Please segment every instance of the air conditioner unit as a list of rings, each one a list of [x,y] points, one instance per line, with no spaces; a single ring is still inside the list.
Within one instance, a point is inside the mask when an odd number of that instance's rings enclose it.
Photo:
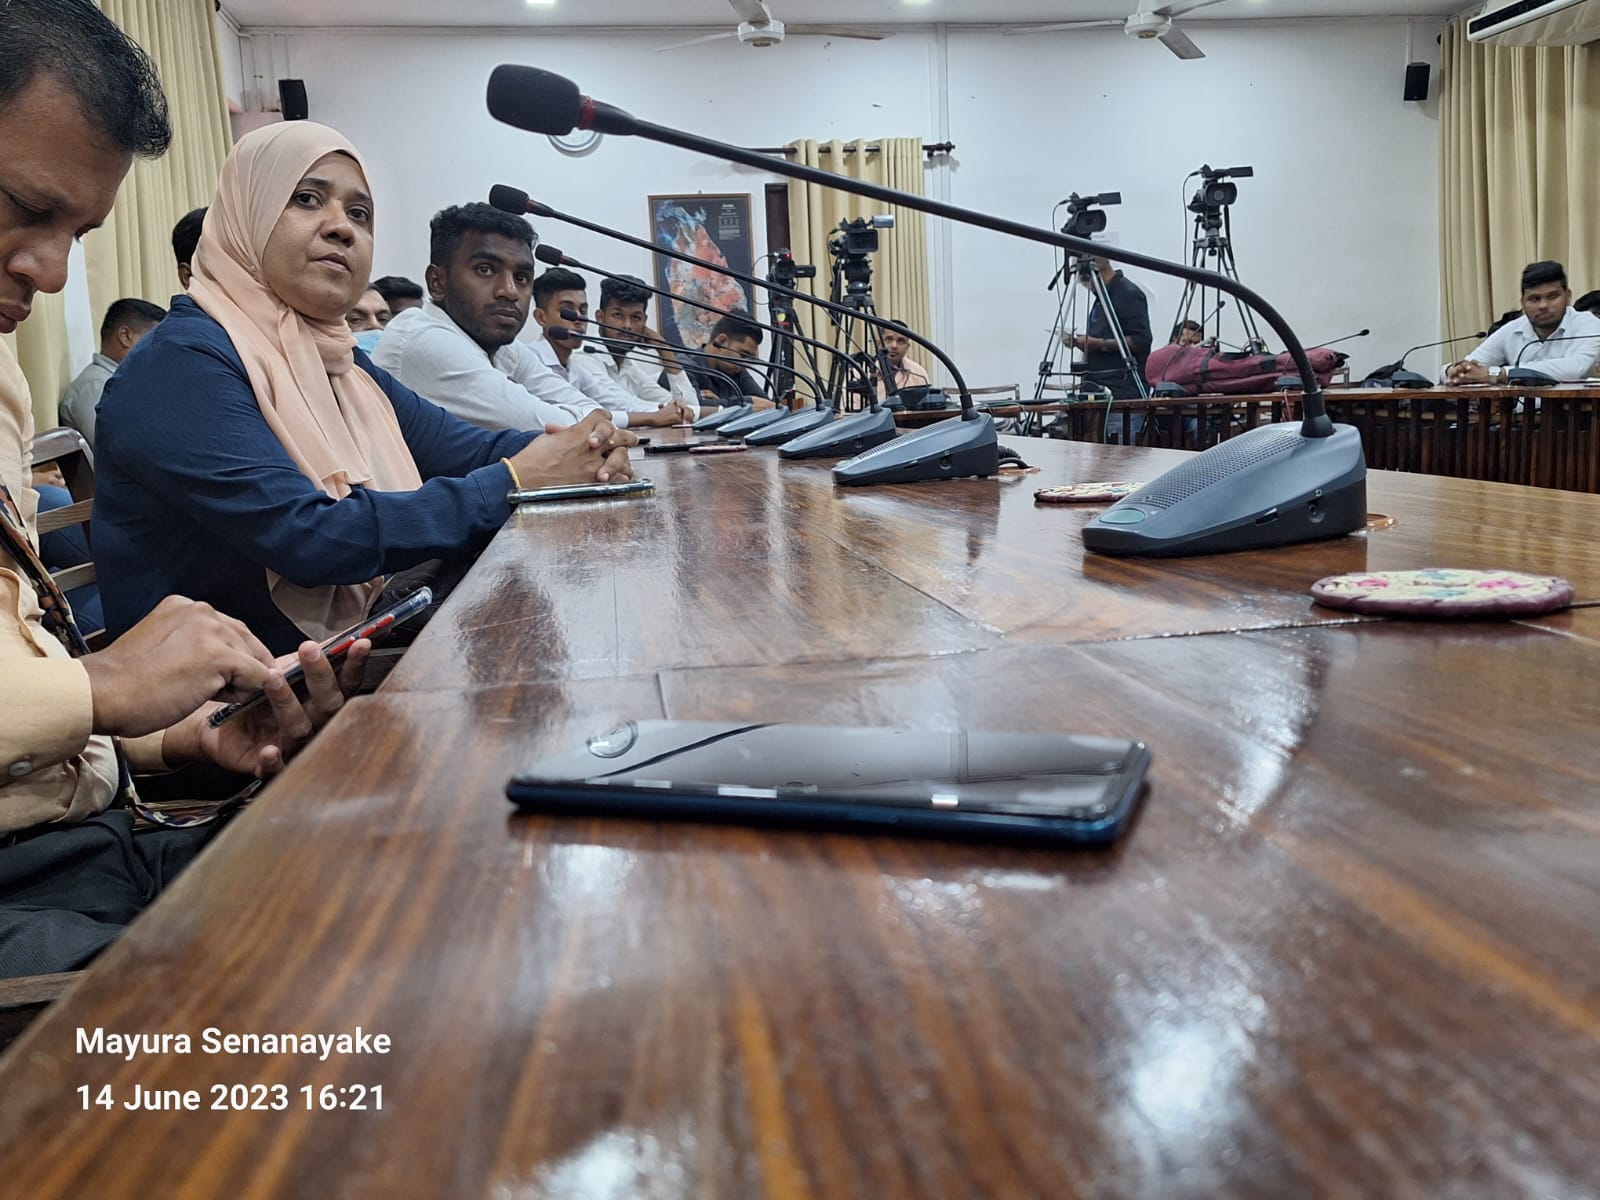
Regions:
[[[1468,22],[1468,40],[1512,46],[1580,45],[1600,39],[1600,0],[1489,0],[1482,10]]]

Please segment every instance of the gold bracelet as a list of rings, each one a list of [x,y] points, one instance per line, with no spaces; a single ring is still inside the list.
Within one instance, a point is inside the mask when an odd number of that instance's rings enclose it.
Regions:
[[[522,490],[522,484],[515,468],[510,458],[502,458],[502,462],[507,468],[512,480],[514,490]]]

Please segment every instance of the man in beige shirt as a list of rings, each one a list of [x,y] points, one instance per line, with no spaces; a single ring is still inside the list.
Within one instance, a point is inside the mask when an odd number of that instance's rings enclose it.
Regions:
[[[881,343],[895,376],[895,387],[897,391],[902,388],[915,386],[930,387],[930,378],[925,367],[907,356],[911,343],[909,326],[899,320],[892,320],[888,323],[893,327],[881,331]],[[879,401],[886,398],[887,390],[883,381],[880,377],[877,385]]]
[[[298,701],[269,652],[239,623],[203,605],[174,596],[105,651],[74,658],[65,621],[47,627],[40,603],[35,510],[27,448],[34,431],[29,390],[10,348],[0,342],[0,547],[0,977],[76,968],[106,944],[196,851],[214,825],[134,832],[131,813],[120,805],[117,742],[134,774],[201,760],[244,775],[269,776],[338,706],[368,647],[351,661],[341,682],[313,643],[300,648],[309,699]],[[93,5],[46,0],[8,0],[0,9],[0,333],[10,333],[28,316],[34,294],[62,290],[71,241],[104,222],[134,155],[158,156],[171,140],[164,99],[149,60]],[[270,702],[214,729],[205,720],[218,698],[240,698],[263,688]]]

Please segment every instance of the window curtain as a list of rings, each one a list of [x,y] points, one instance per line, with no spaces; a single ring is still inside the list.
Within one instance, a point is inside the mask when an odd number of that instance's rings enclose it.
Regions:
[[[880,231],[880,251],[872,256],[874,308],[879,316],[901,320],[925,337],[930,336],[929,279],[925,216],[919,212],[858,197],[835,189],[796,180],[789,183],[792,250],[797,261],[818,266],[817,278],[799,281],[801,288],[827,299],[832,260],[828,252],[828,236],[842,221],[889,211],[896,217],[894,229]],[[925,163],[921,138],[883,138],[848,142],[803,140],[788,144],[794,161],[849,177],[923,196]],[[806,335],[837,345],[836,330],[819,311],[804,305],[797,314]],[[914,346],[910,357],[924,363],[933,378],[939,378],[939,366]]]
[[[1443,329],[1457,333],[1483,328],[1500,313],[1518,308],[1520,271],[1528,262],[1551,259],[1564,263],[1575,293],[1600,287],[1600,232],[1595,223],[1600,197],[1600,47],[1499,47],[1468,42],[1465,20],[1457,20],[1444,29],[1441,117],[1441,270]]]
[[[107,223],[84,238],[91,326],[96,335],[105,310],[117,297],[139,297],[166,307],[178,286],[171,248],[171,228],[186,211],[211,201],[220,169],[231,143],[212,0],[96,0],[100,8],[152,57],[169,104],[174,137],[168,153],[154,162],[137,159],[123,183]],[[31,390],[36,427],[41,430],[58,425],[58,400],[76,371],[88,362],[88,349],[69,344],[64,296],[36,296],[32,316],[12,335],[13,347]]]
[[[222,164],[232,144],[212,0],[97,0],[101,9],[148,52],[155,64],[168,100],[174,135],[169,153],[154,161],[137,160],[125,181],[107,225],[85,239],[90,297],[96,329],[108,304],[121,297],[137,297],[165,306],[179,289],[171,247],[171,227],[189,210],[212,202]]]

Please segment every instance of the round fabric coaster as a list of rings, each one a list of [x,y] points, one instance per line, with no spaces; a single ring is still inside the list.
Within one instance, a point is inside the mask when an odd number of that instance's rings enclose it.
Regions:
[[[1036,490],[1035,497],[1037,503],[1057,504],[1090,503],[1115,500],[1130,494],[1145,485],[1137,482],[1116,481],[1112,482],[1091,482],[1047,487]]]
[[[1574,598],[1574,586],[1560,577],[1533,575],[1510,571],[1438,568],[1421,570],[1371,572],[1328,577],[1313,583],[1310,594],[1322,605],[1364,613],[1430,618],[1475,618],[1497,615],[1524,615],[1551,612],[1568,606]]]

